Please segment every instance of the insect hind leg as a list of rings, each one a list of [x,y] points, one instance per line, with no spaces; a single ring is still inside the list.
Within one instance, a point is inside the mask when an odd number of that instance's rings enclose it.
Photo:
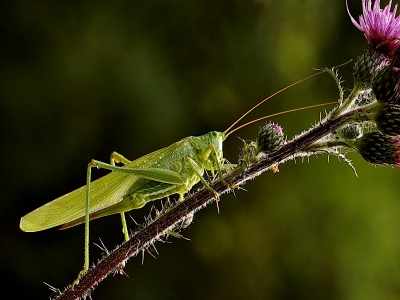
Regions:
[[[97,167],[96,161],[92,160],[88,165],[87,169],[86,186],[86,197],[85,218],[85,237],[84,258],[84,263],[83,270],[78,274],[78,278],[74,281],[72,286],[74,286],[78,284],[80,280],[87,272],[89,268],[89,230],[90,212],[89,214],[90,208],[90,199],[91,177],[91,172],[93,167]]]
[[[130,163],[131,161],[126,158],[122,155],[115,151],[110,155],[110,164],[114,166],[115,166],[115,163],[121,163],[125,165]]]

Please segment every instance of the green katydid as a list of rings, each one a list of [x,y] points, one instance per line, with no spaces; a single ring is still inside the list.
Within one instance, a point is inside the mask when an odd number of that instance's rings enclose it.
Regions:
[[[129,239],[124,213],[130,210],[141,208],[148,202],[163,198],[173,194],[179,194],[180,200],[197,183],[201,181],[204,186],[215,194],[215,198],[218,202],[218,194],[210,188],[203,176],[205,170],[216,171],[222,180],[222,171],[225,170],[222,148],[223,141],[236,130],[262,119],[285,113],[283,112],[261,118],[232,129],[240,120],[257,107],[272,97],[294,85],[323,72],[322,71],[294,83],[280,90],[262,101],[248,111],[223,132],[213,131],[201,136],[193,136],[185,138],[171,145],[132,161],[115,152],[111,156],[111,164],[93,160],[88,164],[86,185],[56,199],[40,207],[21,218],[20,225],[21,230],[28,232],[35,232],[62,225],[61,229],[69,228],[85,222],[85,249],[84,264],[81,276],[89,269],[89,221],[98,218],[119,213],[121,217],[125,240]],[[106,169],[112,172],[91,183],[91,171],[93,167]],[[325,105],[326,103],[291,110],[287,112]],[[123,163],[122,167],[116,166],[115,163]]]

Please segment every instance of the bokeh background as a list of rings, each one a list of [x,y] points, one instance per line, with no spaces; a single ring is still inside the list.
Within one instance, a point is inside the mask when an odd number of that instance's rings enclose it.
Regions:
[[[54,229],[36,233],[25,233],[19,230],[19,219],[35,208],[85,184],[86,164],[93,158],[108,162],[111,151],[115,150],[133,159],[170,144],[186,136],[203,134],[211,130],[224,130],[247,109],[277,90],[314,72],[312,68],[337,65],[360,55],[367,45],[363,35],[352,24],[347,14],[344,0],[284,0],[208,1],[204,0],[136,1],[2,1],[0,25],[0,132],[1,142],[0,235],[2,240],[0,250],[1,286],[19,299],[47,299],[52,294],[43,282],[61,288],[74,280],[83,263],[83,225],[62,232]],[[281,165],[279,173],[268,172],[245,186],[246,190],[222,197],[219,213],[214,204],[196,214],[194,222],[183,234],[191,241],[172,239],[172,244],[156,244],[159,255],[154,258],[147,254],[130,260],[125,270],[129,277],[120,276],[110,277],[94,291],[94,299],[400,299],[400,169],[378,168],[368,164],[355,154],[349,154],[358,171],[358,178],[346,163],[323,155]],[[327,73],[286,91],[265,104],[248,119],[292,108],[337,100],[338,94],[335,82]],[[122,240],[119,216],[113,216],[92,222],[91,241],[98,242],[99,236],[110,250]],[[290,137],[306,129],[319,118],[320,110],[314,109],[275,118]],[[236,137],[254,139],[259,125],[253,125],[225,141],[225,158],[236,163],[241,143]],[[352,67],[350,63],[339,70],[347,89],[352,89]],[[140,223],[149,212],[151,204],[130,213]],[[361,14],[361,0],[348,0],[353,16]],[[91,262],[102,256],[100,250],[92,246]],[[105,172],[95,171],[97,177]]]

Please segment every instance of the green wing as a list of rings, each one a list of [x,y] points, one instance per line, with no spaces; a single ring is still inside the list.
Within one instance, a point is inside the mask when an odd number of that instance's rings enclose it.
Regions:
[[[39,231],[61,225],[76,219],[85,215],[86,211],[86,185],[76,190],[62,196],[40,207],[21,218],[20,227],[23,231],[30,232]],[[138,178],[138,176],[113,172],[91,183],[90,213],[94,212],[117,203],[127,194],[131,187]]]
[[[130,174],[119,172],[112,172],[91,183],[90,214],[120,202],[125,196],[134,192],[140,188],[139,180],[145,182],[143,178],[147,177],[147,181],[152,179],[145,175],[146,169],[153,168],[159,168],[168,169],[171,163],[171,159],[175,160],[186,156],[191,149],[190,145],[184,139],[167,147],[148,154],[133,161],[125,166],[129,168],[142,168],[144,173],[142,176],[139,174]],[[40,207],[21,218],[20,225],[21,230],[28,232],[40,231],[64,224],[85,216],[86,212],[86,185],[78,189],[60,197]]]

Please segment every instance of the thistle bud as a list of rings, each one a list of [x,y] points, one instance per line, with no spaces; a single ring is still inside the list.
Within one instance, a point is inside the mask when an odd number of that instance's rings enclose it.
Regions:
[[[256,154],[262,153],[267,154],[279,150],[284,143],[285,139],[283,128],[277,124],[271,123],[267,123],[260,128],[256,142],[257,145]]]
[[[363,133],[362,126],[358,124],[350,124],[346,126],[339,129],[338,131],[338,135],[342,138],[346,140],[354,140],[360,137],[362,134]]]
[[[381,105],[381,107],[378,113],[375,118],[376,124],[378,128],[382,133],[393,136],[400,135],[400,105],[396,105],[392,104],[394,105]]]
[[[372,132],[366,134],[355,142],[354,146],[356,149],[365,160],[373,164],[377,165],[381,165],[400,166],[400,139],[396,137],[388,136],[380,132]]]
[[[368,49],[357,59],[354,65],[354,73],[353,71],[354,82],[356,87],[367,88],[371,87],[372,80],[375,75],[384,68],[390,65],[390,60],[382,53],[373,49]]]
[[[391,64],[383,69],[373,78],[372,85],[372,89],[375,95],[377,100],[382,103],[395,103],[399,102],[400,98],[399,75],[399,69]]]

